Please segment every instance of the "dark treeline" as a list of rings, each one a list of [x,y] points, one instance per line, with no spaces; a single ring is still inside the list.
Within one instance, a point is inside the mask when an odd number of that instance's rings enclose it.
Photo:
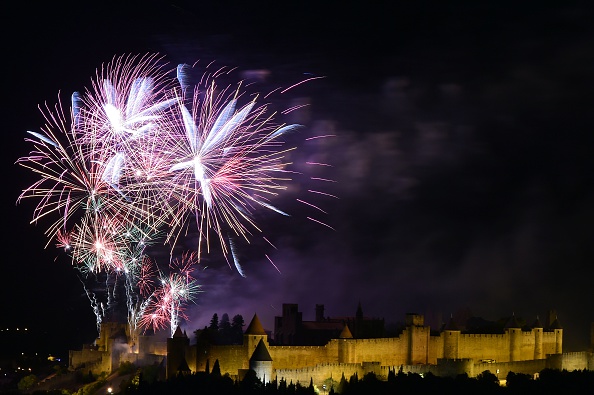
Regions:
[[[194,331],[195,336],[198,343],[205,341],[211,344],[224,345],[238,345],[243,343],[243,327],[245,326],[245,322],[243,316],[239,314],[235,315],[230,321],[228,313],[224,313],[219,321],[219,315],[215,313],[210,322],[209,326]]]
[[[146,395],[174,393],[178,395],[202,393],[200,394],[284,394],[289,395],[309,394],[313,395],[317,393],[325,395],[337,394],[348,395],[426,393],[454,393],[458,395],[473,394],[543,394],[570,394],[589,393],[594,387],[594,371],[563,371],[548,369],[541,371],[539,377],[534,380],[531,375],[510,373],[507,377],[507,386],[500,386],[496,376],[487,370],[473,379],[463,374],[456,377],[440,377],[429,374],[422,375],[411,373],[391,372],[387,381],[379,380],[372,372],[360,378],[355,375],[347,379],[343,376],[339,382],[334,381],[330,388],[315,388],[312,381],[307,385],[280,380],[264,384],[258,379],[254,371],[250,370],[241,381],[235,381],[227,375],[221,375],[216,362],[211,373],[202,372],[186,375],[180,375],[170,380],[149,383],[140,376],[120,389],[122,395]]]

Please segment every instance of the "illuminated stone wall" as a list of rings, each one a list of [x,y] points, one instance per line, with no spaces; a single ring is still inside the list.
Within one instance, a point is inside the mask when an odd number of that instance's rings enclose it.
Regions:
[[[329,348],[325,346],[270,346],[269,351],[270,355],[273,360],[273,366],[278,369],[294,369],[306,366],[312,366],[318,364],[330,362],[337,362],[337,354],[330,355]]]
[[[244,335],[243,344],[220,346],[206,344],[190,345],[187,337],[178,340],[184,347],[173,347],[173,343],[169,344],[169,354],[164,348],[167,343],[149,337],[139,336],[137,340],[137,353],[114,352],[114,343],[110,336],[122,328],[107,326],[94,347],[70,352],[70,366],[74,368],[83,366],[97,373],[104,371],[110,372],[118,367],[122,360],[141,364],[145,361],[155,361],[157,357],[167,355],[169,372],[172,373],[184,358],[192,371],[210,371],[217,360],[222,374],[228,373],[232,377],[238,377],[239,372],[249,369],[249,360],[258,343],[262,339],[272,359],[273,371],[282,373],[283,377],[298,378],[308,376],[307,385],[313,371],[315,377],[334,378],[338,381],[343,373],[349,377],[355,372],[364,374],[377,368],[380,375],[387,377],[387,371],[407,367],[409,372],[415,371],[456,372],[463,368],[470,376],[477,369],[496,369],[493,363],[501,364],[525,361],[538,361],[535,365],[529,363],[522,365],[529,371],[535,366],[540,366],[548,355],[562,353],[562,329],[557,329],[548,333],[539,328],[524,332],[520,328],[508,329],[502,334],[463,334],[455,330],[445,330],[437,336],[431,336],[429,326],[424,326],[422,316],[415,315],[403,332],[398,337],[365,339],[333,339],[323,346],[270,346],[266,335]],[[569,366],[588,366],[590,359],[578,356],[563,363]],[[509,368],[498,365],[501,371]]]
[[[104,362],[108,365],[110,355],[104,351],[99,351],[96,349],[86,347],[81,350],[76,351],[71,349],[69,352],[69,368],[74,369],[84,368],[90,370],[94,372],[99,368],[98,372],[104,371],[100,368],[103,366]],[[107,366],[104,370],[107,371]]]
[[[398,337],[369,339],[333,339],[324,346],[269,346],[266,336],[244,336],[244,346],[209,346],[206,350],[195,350],[195,355],[202,356],[202,362],[188,362],[191,367],[196,366],[198,370],[203,370],[206,365],[204,358],[208,359],[210,366],[218,359],[222,372],[235,376],[239,370],[249,368],[249,359],[257,341],[263,337],[273,362],[274,369],[285,373],[292,370],[301,372],[297,375],[307,374],[302,369],[310,373],[313,366],[319,366],[323,372],[337,372],[335,366],[351,366],[374,362],[386,367],[414,366],[419,365],[436,365],[438,361],[459,360],[469,360],[473,363],[480,363],[484,361],[502,363],[516,361],[528,361],[546,358],[547,354],[555,354],[559,346],[558,341],[562,333],[560,329],[554,332],[544,332],[540,330],[523,331],[519,328],[509,329],[503,334],[462,334],[458,331],[444,331],[438,336],[431,336],[429,326],[423,326],[422,317],[414,316],[415,320]],[[543,354],[539,359],[534,356]],[[454,370],[461,365],[456,364]]]
[[[552,355],[549,357],[547,366],[548,368],[571,371],[576,370],[584,370],[582,369],[594,370],[594,354],[591,352],[586,351],[582,352],[576,352],[561,354]]]
[[[458,354],[458,358],[467,358],[479,361],[485,359],[493,359],[497,361],[510,361],[510,337],[506,334],[460,334]]]

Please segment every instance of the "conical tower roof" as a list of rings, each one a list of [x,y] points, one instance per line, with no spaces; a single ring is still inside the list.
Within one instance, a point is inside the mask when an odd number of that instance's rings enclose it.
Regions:
[[[521,328],[520,324],[519,324],[515,314],[512,314],[512,317],[510,318],[505,326],[505,328]]]
[[[562,329],[562,327],[557,317],[556,317],[554,321],[551,324],[549,329]]]
[[[178,326],[175,331],[173,335],[173,338],[187,338],[187,335],[180,330],[182,329]]]
[[[543,328],[543,327],[540,321],[538,316],[537,315],[536,319],[532,325],[532,328]]]
[[[255,361],[272,361],[272,359],[266,346],[264,343],[263,339],[260,339],[260,340],[250,359],[250,362]]]
[[[452,314],[449,321],[444,328],[444,330],[453,331],[459,331],[459,329],[453,318],[453,316]]]
[[[248,327],[245,332],[246,335],[267,335],[256,313],[254,316]]]
[[[349,329],[348,325],[345,324],[339,336],[340,339],[351,339],[354,337]]]

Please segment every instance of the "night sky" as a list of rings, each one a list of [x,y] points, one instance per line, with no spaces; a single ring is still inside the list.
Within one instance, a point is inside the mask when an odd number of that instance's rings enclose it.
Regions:
[[[45,224],[29,225],[34,201],[15,205],[19,193],[36,179],[14,162],[32,148],[23,141],[27,130],[39,130],[44,121],[36,106],[89,86],[96,69],[119,54],[160,53],[172,64],[215,61],[222,66],[237,67],[237,75],[246,70],[268,70],[271,85],[287,86],[311,76],[324,76],[293,90],[289,98],[308,101],[309,108],[293,113],[303,124],[302,137],[333,133],[335,137],[300,147],[294,158],[329,163],[317,174],[298,176],[280,202],[292,217],[262,214],[258,223],[277,249],[256,240],[241,250],[245,279],[214,251],[206,256],[198,278],[203,287],[182,328],[190,332],[208,325],[213,313],[242,314],[247,323],[256,312],[266,329],[273,329],[273,316],[281,316],[282,303],[298,303],[305,320],[314,320],[315,304],[324,304],[326,316],[353,316],[360,301],[365,316],[385,318],[387,322],[402,321],[406,312],[424,313],[431,324],[463,310],[492,321],[515,314],[530,324],[538,317],[545,323],[547,311],[555,309],[564,331],[564,351],[582,351],[589,347],[590,322],[594,322],[594,95],[594,29],[592,8],[578,5],[553,7],[497,1],[445,5],[440,2],[325,2],[236,2],[156,1],[104,1],[99,5],[16,4],[2,14],[12,24],[3,23],[5,103],[3,113],[5,186],[2,194],[5,250],[2,267],[0,328],[26,327],[41,335],[39,344],[56,354],[92,341],[96,335],[94,315],[74,268],[44,237]],[[319,196],[314,199],[328,213],[316,216],[335,230],[306,220],[307,211],[293,201],[308,192],[310,175],[334,179],[323,190],[339,199]],[[267,261],[268,254],[279,270]]]

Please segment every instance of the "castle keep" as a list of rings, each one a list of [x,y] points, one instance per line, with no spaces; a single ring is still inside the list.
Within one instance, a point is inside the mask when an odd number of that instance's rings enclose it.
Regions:
[[[501,333],[489,333],[473,334],[463,333],[451,322],[437,332],[425,324],[423,315],[407,313],[404,328],[398,336],[356,338],[347,323],[343,324],[339,334],[320,345],[294,345],[278,344],[268,337],[256,313],[243,335],[243,345],[215,345],[199,335],[195,344],[191,344],[187,335],[178,328],[172,338],[167,339],[164,351],[162,343],[153,343],[141,336],[134,352],[119,352],[115,357],[117,337],[111,327],[111,340],[104,339],[102,349],[71,351],[70,362],[72,368],[89,361],[89,355],[93,355],[114,369],[116,359],[142,364],[162,360],[166,365],[166,376],[171,377],[181,373],[207,371],[218,361],[221,373],[240,380],[248,369],[254,370],[262,381],[268,382],[276,379],[309,384],[310,380],[319,387],[330,378],[338,382],[343,375],[347,378],[356,373],[360,378],[371,371],[381,379],[386,379],[390,371],[422,373],[430,372],[440,376],[453,376],[464,373],[472,377],[488,369],[503,379],[509,372],[535,374],[546,368],[568,369],[594,369],[594,359],[591,352],[562,354],[563,330],[556,320],[545,329],[537,319],[530,329],[520,327],[513,316]],[[308,336],[318,339],[336,330],[336,320],[330,319],[320,326],[321,335],[313,330],[311,323],[305,322],[304,329],[292,324],[275,325],[275,333],[293,328],[293,341],[305,342]],[[293,305],[287,305],[286,312],[296,313]],[[368,326],[372,332],[375,324],[367,322]],[[316,317],[321,325],[324,321]],[[356,320],[347,322],[355,324]]]

